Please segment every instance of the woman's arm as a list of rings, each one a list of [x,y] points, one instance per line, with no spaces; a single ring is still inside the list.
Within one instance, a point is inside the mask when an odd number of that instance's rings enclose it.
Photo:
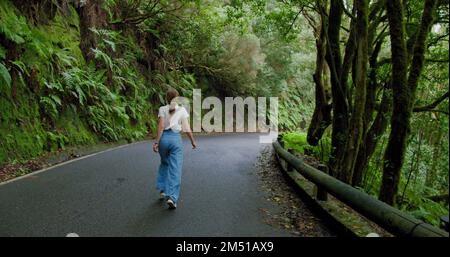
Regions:
[[[159,117],[158,127],[158,131],[156,139],[156,141],[153,145],[153,150],[154,152],[158,152],[158,148],[160,139],[162,135],[164,128],[164,117]]]
[[[191,142],[192,148],[195,149],[196,149],[197,146],[195,140],[193,136],[193,134],[190,130],[189,132],[186,132]]]
[[[196,142],[193,135],[192,131],[191,131],[189,122],[187,118],[186,117],[182,119],[182,127],[183,131],[187,134],[191,142],[191,144],[194,150],[197,147]]]

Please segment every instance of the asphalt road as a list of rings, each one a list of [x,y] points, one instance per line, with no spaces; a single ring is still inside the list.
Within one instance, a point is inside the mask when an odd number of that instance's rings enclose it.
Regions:
[[[151,141],[141,142],[68,163],[0,186],[0,236],[65,236],[69,233],[76,233],[80,236],[290,236],[289,232],[264,223],[260,208],[275,210],[279,208],[266,200],[258,184],[258,177],[254,165],[262,147],[256,134],[228,134],[217,136],[198,136],[198,149],[192,150],[188,141],[184,140],[185,154],[180,199],[176,211],[168,210],[166,204],[158,200],[158,193],[155,187],[156,173],[159,163],[159,155],[151,152]]]

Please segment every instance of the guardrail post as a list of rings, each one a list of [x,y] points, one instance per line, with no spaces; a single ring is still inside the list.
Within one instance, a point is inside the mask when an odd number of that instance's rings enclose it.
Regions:
[[[321,187],[316,185],[316,198],[321,201],[327,201],[328,199],[328,195],[325,189]],[[328,174],[328,166],[323,164],[319,164],[318,169],[326,174]]]
[[[286,168],[287,172],[292,172],[294,170],[291,164],[288,164],[290,163],[286,161]],[[290,154],[294,155],[294,152],[292,148],[289,148],[288,151]]]

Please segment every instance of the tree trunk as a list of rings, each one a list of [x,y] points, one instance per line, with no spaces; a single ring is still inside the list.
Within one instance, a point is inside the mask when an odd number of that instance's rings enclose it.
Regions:
[[[410,100],[410,91],[407,87],[407,53],[405,39],[405,35],[403,7],[400,0],[392,0],[386,2],[386,6],[390,29],[392,64],[392,84],[394,96],[393,107],[393,112],[391,122],[391,131],[384,158],[383,171],[382,185],[380,191],[380,200],[392,205],[394,202],[394,197],[397,193],[399,180],[400,176],[399,172],[403,161],[404,154],[401,150],[406,148],[406,138],[408,133],[410,114],[407,110]],[[386,162],[388,159],[391,162]]]
[[[316,42],[317,53],[316,58],[316,65],[315,72],[313,75],[313,79],[315,83],[315,109],[308,129],[307,138],[308,144],[316,146],[321,138],[325,130],[331,123],[331,107],[328,103],[328,99],[325,88],[323,77],[324,73],[324,69],[326,69],[325,59],[326,49],[326,21],[323,19],[326,19],[325,15],[321,15],[321,23],[320,28],[316,31],[318,31]]]
[[[27,17],[28,21],[35,25],[40,24],[48,24],[48,22],[54,18],[59,8],[61,12],[62,11],[67,10],[68,1],[58,0],[49,1],[37,0],[14,0],[13,3],[21,12],[23,14]]]
[[[392,95],[390,89],[384,88],[383,94],[379,109],[374,121],[368,130],[366,134],[363,142],[360,148],[352,182],[352,186],[361,186],[362,180],[367,170],[367,165],[375,150],[379,139],[386,129],[388,124],[388,115],[391,110],[392,106]]]
[[[390,31],[392,63],[392,83],[394,95],[393,108],[393,112],[391,122],[391,131],[385,153],[384,158],[382,183],[379,196],[380,200],[392,205],[395,203],[395,197],[397,193],[405,151],[407,146],[406,141],[410,131],[410,119],[415,98],[415,93],[423,65],[426,39],[432,24],[434,12],[437,0],[426,0],[421,22],[414,45],[412,64],[410,70],[410,75],[407,80],[408,60],[407,49],[406,47],[403,9],[401,0],[392,0],[386,2]]]
[[[360,186],[369,160],[374,150],[372,144],[376,144],[379,137],[384,131],[386,127],[386,119],[385,117],[391,106],[389,101],[390,97],[388,97],[387,88],[384,90],[377,116],[373,124],[371,125],[373,113],[375,108],[376,100],[376,94],[379,87],[377,80],[377,58],[381,49],[384,37],[382,35],[376,43],[374,48],[372,49],[369,63],[370,67],[370,71],[368,77],[366,99],[365,112],[363,124],[363,133],[362,142],[359,149],[352,181],[352,186]],[[371,38],[370,33],[371,33],[369,29],[369,38]],[[369,126],[370,128],[373,131],[369,131]]]
[[[106,11],[102,9],[103,0],[87,0],[82,4],[81,1],[77,10],[80,20],[80,48],[86,62],[93,60],[95,56],[91,49],[97,48],[98,41],[98,37],[95,33],[91,31],[92,27],[98,29],[107,27],[107,16]]]
[[[340,73],[340,84],[343,88],[346,95],[348,107],[350,111],[352,104],[352,90],[348,90],[347,86],[348,82],[349,73],[353,66],[353,63],[355,59],[356,45],[357,38],[356,23],[357,22],[355,19],[351,19],[350,24],[350,32],[345,46],[344,55],[341,72]],[[354,5],[352,12],[355,16],[356,9]]]
[[[441,149],[442,147],[441,142],[443,134],[443,130],[439,129],[436,137],[433,141],[433,161],[431,166],[427,170],[425,182],[425,186],[429,187],[433,187],[434,182],[436,179],[437,166],[441,159],[437,158],[441,153]]]
[[[363,124],[366,99],[366,90],[367,82],[366,78],[368,58],[368,2],[364,0],[355,0],[355,6],[357,14],[355,26],[356,26],[356,35],[358,35],[356,42],[356,47],[354,71],[355,97],[352,114],[351,116],[348,137],[346,141],[346,153],[339,168],[343,169],[339,173],[338,177],[342,182],[351,183],[363,132]]]
[[[327,51],[326,58],[331,74],[331,84],[333,117],[332,140],[332,152],[330,160],[331,174],[336,177],[340,170],[339,164],[346,152],[345,149],[348,130],[348,107],[346,91],[346,85],[341,85],[342,66],[340,48],[340,34],[342,15],[343,12],[341,4],[339,0],[332,0],[330,5],[328,29],[327,32]]]

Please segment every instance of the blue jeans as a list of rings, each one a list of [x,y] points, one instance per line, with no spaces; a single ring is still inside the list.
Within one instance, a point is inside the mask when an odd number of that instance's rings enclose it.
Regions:
[[[157,189],[164,192],[166,196],[173,200],[176,203],[179,197],[182,170],[183,158],[183,146],[181,137],[180,133],[174,131],[170,130],[164,130],[159,143],[159,152],[161,159],[161,163],[159,167],[157,179]]]

